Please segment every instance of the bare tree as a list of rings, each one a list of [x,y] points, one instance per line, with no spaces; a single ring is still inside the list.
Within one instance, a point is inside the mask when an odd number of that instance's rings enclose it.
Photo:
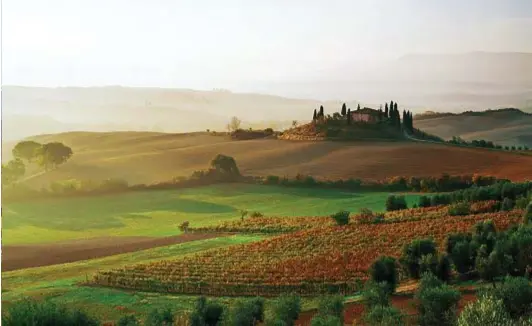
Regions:
[[[294,128],[298,126],[298,121],[297,120],[293,120],[292,123],[292,127],[294,127]]]
[[[239,129],[241,124],[241,120],[239,119],[235,116],[233,116],[230,121],[228,125],[230,131],[235,131]]]

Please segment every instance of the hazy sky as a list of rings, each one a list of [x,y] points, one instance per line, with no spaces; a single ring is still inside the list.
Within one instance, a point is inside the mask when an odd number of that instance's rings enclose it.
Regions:
[[[364,68],[411,53],[424,52],[510,51],[532,52],[532,0],[326,0],[320,1],[304,0],[71,0],[2,0],[2,83],[7,84],[42,86],[67,86],[120,85],[201,88],[223,87],[232,83],[299,80],[319,76],[325,72],[346,66]]]

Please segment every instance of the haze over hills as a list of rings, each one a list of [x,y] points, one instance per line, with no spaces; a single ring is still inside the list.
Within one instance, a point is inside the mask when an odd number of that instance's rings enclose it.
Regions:
[[[292,120],[309,121],[313,109],[324,104],[326,113],[338,111],[342,102],[347,102],[351,108],[359,104],[377,107],[385,101],[393,100],[417,113],[428,110],[457,111],[507,107],[532,108],[532,53],[497,53],[471,52],[473,53],[437,55],[422,54],[405,56],[387,65],[362,71],[349,67],[341,67],[336,71],[326,71],[315,78],[304,82],[266,82],[229,85],[233,93],[225,90],[209,91],[162,88],[103,87],[72,87],[50,88],[4,86],[2,104],[3,140],[12,140],[38,134],[80,130],[93,131],[149,131],[186,132],[210,129],[223,130],[230,116],[237,116],[244,121],[243,127],[271,127],[280,130],[290,125]]]
[[[469,141],[474,140],[490,140],[497,144],[508,146],[519,146],[526,145],[532,148],[532,114],[527,113],[517,110],[501,110],[499,111],[489,111],[480,113],[474,112],[466,112],[459,114],[437,115],[427,115],[421,118],[414,118],[414,122],[416,127],[424,131],[438,136],[447,139],[457,136]]]

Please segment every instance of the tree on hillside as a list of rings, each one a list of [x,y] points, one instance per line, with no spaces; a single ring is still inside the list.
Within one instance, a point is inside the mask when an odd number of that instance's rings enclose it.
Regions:
[[[315,121],[317,118],[317,113],[315,108],[313,114],[313,119],[311,120]]]
[[[385,118],[389,118],[390,116],[389,114],[388,103],[385,103]]]
[[[530,201],[525,210],[525,212],[523,218],[523,224],[527,225],[530,223],[532,223],[532,201]]]
[[[293,128],[297,127],[298,123],[298,121],[297,120],[293,120],[292,122],[292,126]]]
[[[17,143],[15,147],[12,149],[12,153],[15,158],[28,161],[26,162],[31,162],[36,159],[39,155],[39,151],[42,146],[41,144],[34,141],[22,141]]]
[[[40,150],[39,155],[40,165],[44,167],[47,170],[54,168],[61,164],[65,163],[73,154],[73,152],[71,148],[59,142],[52,142],[43,145]]]
[[[357,110],[360,110],[360,104],[357,105]]]
[[[394,110],[398,112],[398,106],[396,101],[394,104]]]
[[[350,125],[352,121],[352,119],[351,110],[349,109],[347,113],[347,124]]]
[[[347,104],[343,103],[341,111],[341,115],[344,116],[346,115],[347,111],[346,105]]]
[[[222,154],[218,154],[211,162],[211,167],[218,171],[223,173],[236,175],[240,175],[240,173],[235,161],[233,157],[227,156]]]
[[[324,109],[322,105],[320,105],[319,115],[318,116],[319,118],[323,118],[324,116]]]
[[[241,124],[241,120],[239,119],[235,116],[233,116],[230,121],[229,123],[229,127],[230,131],[235,131],[239,129]]]

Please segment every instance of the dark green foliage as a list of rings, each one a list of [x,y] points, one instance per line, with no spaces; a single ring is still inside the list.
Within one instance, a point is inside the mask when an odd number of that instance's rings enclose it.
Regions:
[[[78,310],[71,310],[48,301],[40,302],[27,300],[17,302],[8,307],[3,307],[2,316],[2,325],[7,326],[70,326],[74,325],[79,326],[91,326],[101,324],[98,320],[90,317],[86,314]]]
[[[491,290],[490,293],[494,298],[502,300],[506,310],[512,318],[517,318],[532,312],[532,286],[529,281],[529,280],[523,277],[513,277],[507,276],[502,284]]]
[[[224,306],[216,301],[208,301],[205,297],[201,296],[197,300],[193,311],[189,319],[189,324],[192,326],[213,326],[218,325],[222,318],[224,311]]]
[[[140,324],[139,322],[134,315],[127,315],[129,316],[124,316],[119,319],[117,323],[117,326],[140,326]]]
[[[234,326],[248,326],[257,324],[259,322],[264,322],[264,299],[260,297],[256,298],[245,300],[240,300],[235,303],[226,318],[224,318],[224,324]]]
[[[146,319],[144,323],[145,326],[169,326],[173,325],[174,317],[172,311],[168,308],[163,310],[155,309],[151,310]]]
[[[364,289],[362,293],[362,297],[367,308],[370,309],[376,306],[389,306],[390,304],[389,293],[390,295],[390,289],[389,284],[385,282],[377,283],[371,281],[367,281],[365,285]]]
[[[40,165],[44,167],[47,170],[51,168],[54,168],[61,164],[65,163],[73,154],[73,152],[71,148],[59,142],[53,142],[42,145],[39,151],[38,157],[40,161]]]
[[[420,197],[419,198],[419,202],[418,207],[430,207],[431,205],[431,201],[429,197],[427,196],[422,196]]]
[[[481,295],[476,301],[467,305],[461,313],[458,320],[458,326],[486,326],[491,325],[508,326],[515,325],[506,311],[502,300],[496,299],[490,295]]]
[[[418,306],[419,318],[418,323],[421,325],[454,325],[456,320],[456,310],[460,296],[460,292],[447,285],[443,284],[440,280],[430,273],[427,273],[423,275],[416,297],[418,301]]]
[[[523,218],[523,224],[527,225],[532,223],[532,201],[530,201],[525,210],[525,212]]]
[[[317,113],[315,108],[313,114],[313,119],[311,120],[315,121],[317,118]]]
[[[326,296],[321,298],[318,307],[318,315],[322,317],[326,317],[328,316],[337,318],[343,326],[344,317],[343,310],[344,310],[343,297],[341,296]]]
[[[276,320],[273,324],[277,325],[281,322],[288,326],[293,326],[298,317],[301,310],[301,302],[299,296],[280,296],[273,305],[273,314]]]
[[[509,211],[513,209],[515,205],[514,201],[511,199],[507,197],[506,196],[502,202],[501,207],[502,212],[503,211]]]
[[[497,233],[495,225],[492,220],[486,220],[476,224],[472,240],[472,241],[479,249],[482,245],[486,245],[486,251],[489,255],[493,249],[497,240]]]
[[[405,325],[404,317],[400,310],[396,308],[389,306],[376,306],[372,308],[365,314],[364,318],[365,324],[371,326],[401,326]]]
[[[215,170],[225,174],[234,175],[240,175],[240,173],[235,161],[233,157],[227,156],[222,154],[218,154],[211,162],[211,165]]]
[[[530,201],[529,198],[528,198],[524,196],[520,196],[516,199],[515,204],[515,208],[518,209],[526,209],[527,206]]]
[[[373,262],[370,268],[370,272],[371,280],[376,283],[386,282],[388,284],[390,293],[394,293],[398,283],[398,273],[396,265],[397,265],[396,259],[392,257],[382,256]]]
[[[469,203],[465,202],[460,202],[449,206],[448,210],[448,214],[452,216],[462,216],[469,215],[470,213],[470,207]]]
[[[347,211],[341,211],[331,215],[331,218],[335,220],[338,226],[339,225],[347,225],[349,222],[349,217],[350,213]]]
[[[319,112],[318,114],[318,118],[323,118],[324,116],[324,110],[323,106],[320,106]]]
[[[477,252],[477,256],[475,262],[475,268],[479,275],[481,279],[490,282],[494,282],[500,277],[504,276],[507,272],[512,263],[512,259],[511,256],[505,255],[504,252],[498,250],[494,250],[490,253],[488,253],[487,245],[482,245]]]
[[[346,105],[344,102],[341,109],[341,115],[344,116],[346,115],[347,111]]]
[[[24,163],[19,159],[13,159],[6,164],[2,164],[1,169],[2,187],[9,185],[17,181],[25,174],[26,170]]]
[[[471,240],[462,240],[454,244],[450,253],[450,257],[453,262],[456,269],[459,274],[465,275],[472,271],[475,263],[475,258],[476,254],[475,247],[471,245]]]
[[[450,258],[446,255],[441,255],[438,260],[438,264],[436,269],[435,274],[439,279],[445,282],[447,282],[451,279],[452,275],[452,266]]]
[[[420,261],[423,256],[431,254],[432,255],[436,255],[436,245],[432,239],[414,239],[410,244],[406,244],[403,248],[402,254],[400,260],[401,265],[404,267],[408,275],[413,278],[417,279],[421,276],[420,269]]]
[[[326,316],[316,315],[311,321],[311,326],[342,326],[344,325],[340,318],[333,316]]]
[[[393,211],[398,210],[407,209],[407,203],[405,197],[403,196],[390,195],[387,199],[386,204],[386,210],[389,211]]]

